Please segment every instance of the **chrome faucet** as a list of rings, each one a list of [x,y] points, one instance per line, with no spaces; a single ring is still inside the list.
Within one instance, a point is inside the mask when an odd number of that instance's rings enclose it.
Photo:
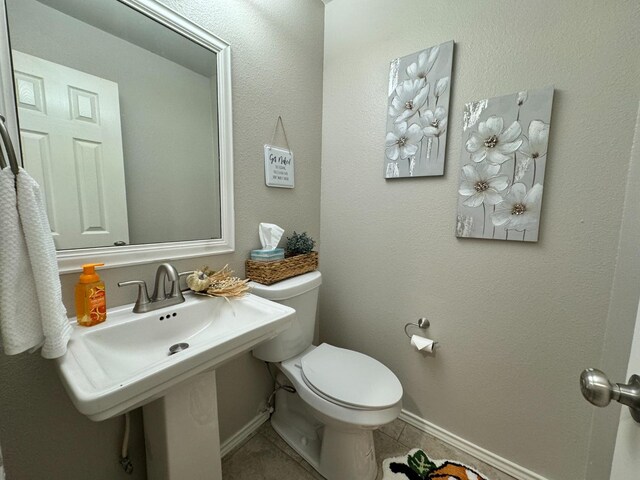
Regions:
[[[167,263],[163,263],[157,267],[155,280],[154,291],[150,299],[149,297],[146,282],[141,280],[136,280],[121,282],[117,283],[119,287],[134,285],[138,286],[138,296],[135,304],[133,308],[133,313],[144,313],[184,302],[185,300],[180,289],[179,281],[181,276],[171,264]],[[171,284],[170,292],[167,295],[166,286],[167,279]]]
[[[179,298],[180,301],[174,303],[180,303],[184,301],[184,297],[183,297],[179,287],[179,275],[175,267],[168,263],[164,263],[159,265],[156,272],[154,292],[151,298],[151,302],[158,302],[172,298]],[[166,282],[167,278],[171,283],[171,292],[167,296],[166,287]],[[159,293],[162,288],[162,295]]]

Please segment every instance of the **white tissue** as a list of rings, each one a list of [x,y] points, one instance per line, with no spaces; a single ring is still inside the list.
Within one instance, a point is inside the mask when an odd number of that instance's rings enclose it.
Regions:
[[[429,353],[433,352],[434,348],[434,340],[429,339],[418,335],[412,335],[410,344],[419,351],[427,352]]]
[[[265,223],[259,223],[259,235],[263,251],[264,250],[272,250],[276,248],[285,230],[275,224]]]

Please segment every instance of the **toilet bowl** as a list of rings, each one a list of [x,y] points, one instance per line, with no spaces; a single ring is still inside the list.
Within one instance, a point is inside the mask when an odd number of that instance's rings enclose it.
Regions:
[[[396,419],[401,410],[402,386],[394,373],[377,360],[361,353],[323,343],[318,346],[311,345],[315,325],[318,291],[321,281],[321,272],[312,272],[269,286],[251,283],[252,293],[296,308],[297,320],[291,328],[274,339],[260,345],[252,352],[257,358],[273,363],[279,370],[276,380],[278,385],[288,385],[294,389],[279,388],[276,393],[275,410],[271,420],[274,430],[311,465],[328,480],[374,480],[377,473],[377,468],[372,431]]]

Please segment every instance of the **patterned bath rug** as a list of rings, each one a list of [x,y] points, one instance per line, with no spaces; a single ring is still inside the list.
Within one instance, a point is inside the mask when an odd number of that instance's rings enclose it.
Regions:
[[[382,464],[383,472],[383,480],[488,480],[488,478],[467,465],[449,460],[431,460],[423,450],[419,449],[412,449],[407,455],[399,457],[385,459]]]

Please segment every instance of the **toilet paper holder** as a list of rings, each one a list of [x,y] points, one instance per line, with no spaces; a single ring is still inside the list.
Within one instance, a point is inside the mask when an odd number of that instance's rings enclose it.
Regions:
[[[417,323],[411,322],[407,323],[404,327],[404,331],[408,338],[412,337],[408,330],[411,327],[416,327],[422,330],[426,330],[430,326],[430,322],[426,317],[422,317],[417,320]],[[440,343],[434,340],[433,348],[439,347]]]

